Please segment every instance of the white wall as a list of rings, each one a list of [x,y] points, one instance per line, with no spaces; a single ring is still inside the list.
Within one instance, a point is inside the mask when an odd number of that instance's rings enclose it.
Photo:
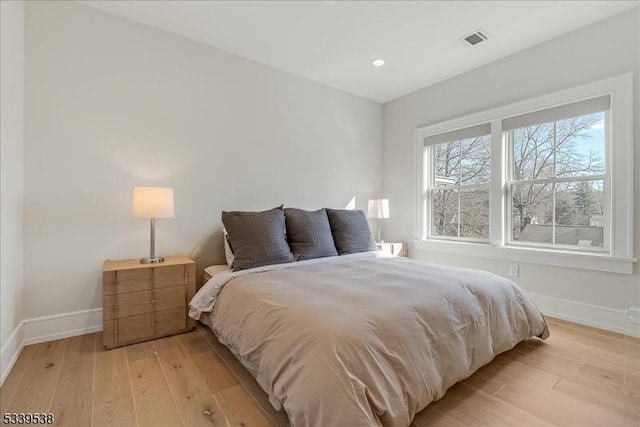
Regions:
[[[0,183],[1,187],[0,212],[0,373],[2,381],[22,341],[19,327],[23,318],[23,278],[22,269],[23,213],[22,209],[23,195],[23,133],[24,87],[24,2],[11,2],[1,1],[0,6],[0,81]]]
[[[270,208],[281,203],[304,208],[343,207],[355,196],[359,208],[381,189],[382,108],[379,104],[99,10],[81,4],[57,2],[28,2],[26,9],[26,79],[24,249],[25,261],[25,318],[99,308],[102,304],[101,271],[103,260],[148,256],[148,221],[130,217],[130,200],[133,186],[147,184],[167,185],[175,188],[176,219],[157,221],[157,254],[189,254],[200,239],[220,225],[221,210]]]
[[[393,214],[385,224],[385,239],[390,240],[409,241],[414,237],[415,195],[416,182],[415,169],[414,132],[416,128],[605,78],[629,72],[634,72],[635,107],[635,238],[635,257],[640,249],[640,176],[640,121],[637,116],[640,111],[639,81],[640,63],[640,8],[628,12],[593,25],[395,100],[384,105],[383,172],[383,194],[390,198]],[[628,301],[640,289],[640,273],[636,263],[633,275],[611,274],[531,264],[520,264],[520,276],[514,280],[534,296],[545,312],[620,331],[623,321],[621,317]],[[508,262],[492,259],[456,256],[412,250],[413,257],[444,263],[488,270],[501,275],[508,275]]]
[[[639,35],[637,10],[621,15],[388,103],[382,109],[380,105],[198,43],[79,4],[63,2],[28,2],[26,9],[26,44],[24,174],[24,259],[29,260],[24,271],[24,317],[19,314],[20,303],[7,303],[3,265],[2,338],[12,328],[3,321],[9,312],[14,322],[54,315],[41,323],[25,321],[25,329],[44,336],[57,330],[46,329],[49,324],[68,329],[88,320],[100,326],[102,260],[146,256],[148,249],[148,223],[129,216],[132,186],[150,183],[175,187],[177,219],[158,221],[157,254],[189,254],[203,236],[219,227],[221,209],[266,209],[280,203],[307,208],[345,205],[355,196],[360,209],[368,197],[381,194],[391,198],[393,217],[385,221],[385,240],[409,241],[413,237],[415,180],[413,132],[414,128],[633,70],[638,90]],[[627,301],[638,288],[640,281],[637,265],[632,276],[521,264],[521,276],[515,280],[558,314],[607,327],[618,321]],[[497,260],[413,252],[414,257],[489,270],[506,276],[508,263]],[[640,248],[640,197],[636,197],[636,249]],[[2,238],[5,243],[5,190],[3,186]],[[15,154],[10,167],[21,170],[20,154]],[[16,267],[12,273],[18,285],[21,269]],[[61,321],[57,314],[80,312]],[[575,315],[576,302],[582,303],[583,314]],[[3,126],[3,183],[4,187],[5,138]],[[636,164],[640,163],[640,148],[636,148]],[[636,173],[636,188],[640,188],[640,174]],[[18,233],[13,247],[21,245]],[[636,120],[636,142],[640,130]],[[384,182],[379,177],[382,163]],[[640,111],[636,92],[636,112]]]

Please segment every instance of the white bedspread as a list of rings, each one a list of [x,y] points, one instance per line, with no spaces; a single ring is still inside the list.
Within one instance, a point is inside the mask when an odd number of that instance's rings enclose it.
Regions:
[[[393,256],[381,251],[371,251],[367,252],[346,255],[335,257],[327,257],[282,264],[271,265],[238,271],[234,272],[225,265],[213,266],[212,272],[217,272],[211,279],[206,282],[199,291],[195,294],[190,303],[190,311],[189,316],[196,320],[200,319],[201,313],[206,313],[212,311],[218,295],[224,285],[233,279],[247,275],[263,272],[298,267],[308,265],[342,262],[346,262],[363,259],[389,258]]]
[[[543,317],[537,308],[516,285],[506,279],[486,272],[448,267],[401,258],[381,258],[380,253],[366,253],[355,256],[343,256],[220,274],[212,278],[193,298],[190,316],[197,318],[209,311],[207,322],[219,338],[256,378],[276,409],[285,408],[293,426],[408,426],[415,415],[432,401],[440,398],[451,385],[467,377],[498,354],[531,337],[546,338],[549,333]]]

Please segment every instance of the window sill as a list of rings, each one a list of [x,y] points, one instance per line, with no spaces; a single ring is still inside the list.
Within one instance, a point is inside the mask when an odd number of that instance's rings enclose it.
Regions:
[[[508,261],[513,261],[581,269],[626,274],[633,274],[633,264],[637,262],[637,258],[616,258],[607,254],[586,252],[582,253],[569,251],[509,246],[497,246],[486,243],[476,243],[439,240],[427,240],[413,239],[412,243],[413,249],[417,251],[433,251],[448,254],[486,258]]]

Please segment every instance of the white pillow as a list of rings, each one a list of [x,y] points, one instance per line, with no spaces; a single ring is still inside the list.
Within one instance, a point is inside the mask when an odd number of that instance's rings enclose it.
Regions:
[[[228,234],[226,228],[223,228],[224,247],[225,251],[225,256],[228,267],[232,267],[233,262],[235,258],[234,254],[229,244],[228,238]]]

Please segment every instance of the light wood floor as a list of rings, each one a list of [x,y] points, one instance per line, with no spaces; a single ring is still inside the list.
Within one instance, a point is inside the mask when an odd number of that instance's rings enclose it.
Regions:
[[[54,412],[57,426],[273,426],[288,425],[286,415],[271,408],[265,395],[252,378],[206,328],[200,327],[190,333],[106,351],[102,348],[101,333],[76,337],[25,347],[16,364],[0,391],[0,412]],[[640,341],[624,341],[623,336],[548,318],[552,335],[547,341],[531,340],[520,344],[448,391],[444,398],[431,404],[416,417],[413,426],[536,426],[541,425],[610,426],[640,426]]]

